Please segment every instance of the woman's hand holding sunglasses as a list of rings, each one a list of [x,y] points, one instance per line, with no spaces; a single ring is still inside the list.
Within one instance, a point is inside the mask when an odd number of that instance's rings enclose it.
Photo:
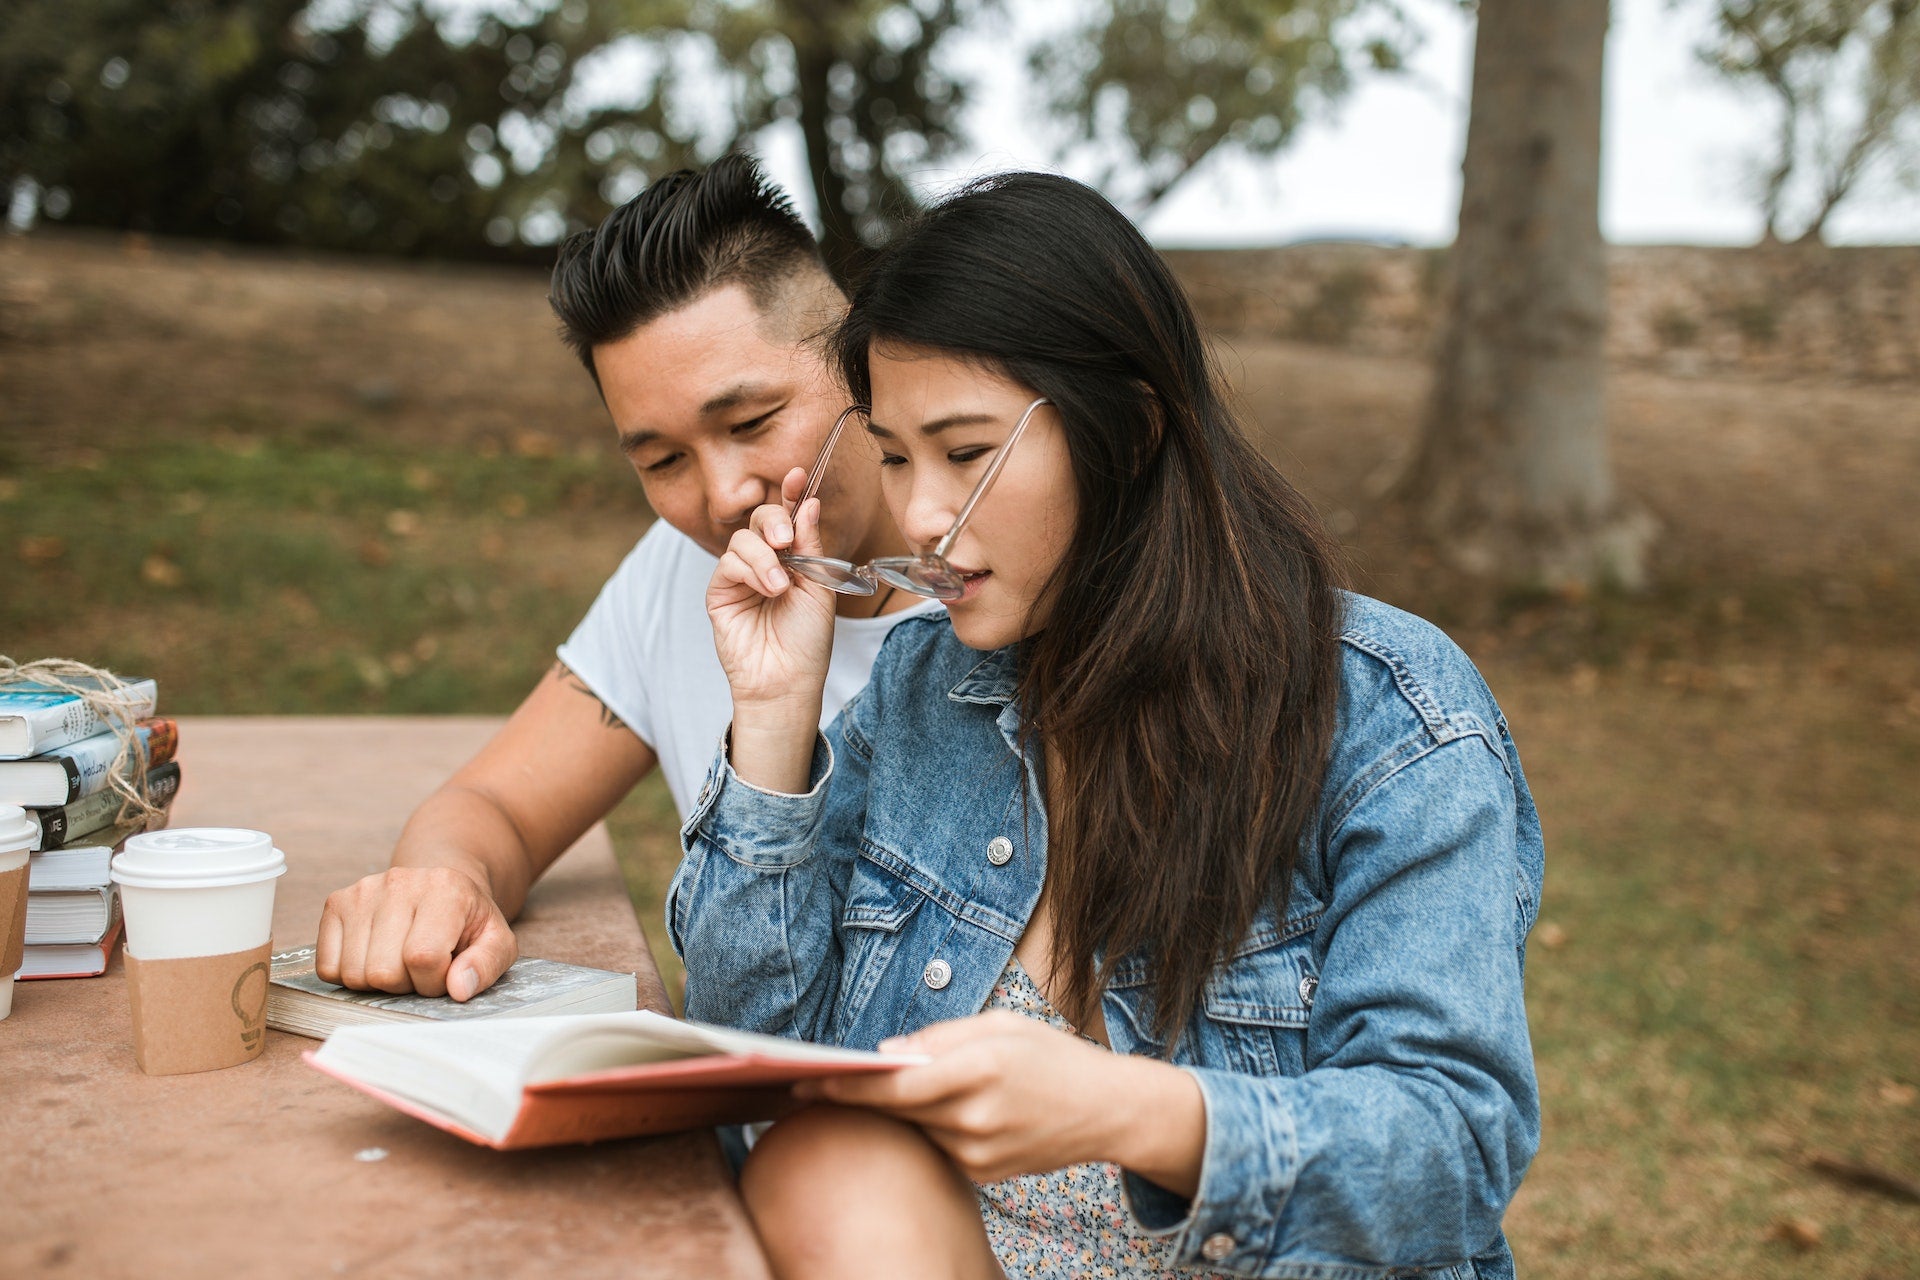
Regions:
[[[818,499],[809,499],[790,517],[786,503],[766,504],[755,511],[747,528],[735,532],[711,579],[706,600],[719,658],[730,684],[734,705],[731,757],[736,773],[756,787],[790,793],[804,792],[832,646],[836,595],[830,589],[787,572],[778,559],[781,551],[821,555]],[[783,481],[783,496],[789,504],[804,492],[807,473],[796,467]]]

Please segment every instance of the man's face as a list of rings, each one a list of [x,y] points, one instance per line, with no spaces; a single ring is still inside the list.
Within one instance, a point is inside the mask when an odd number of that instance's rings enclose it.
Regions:
[[[621,442],[655,512],[716,556],[759,505],[779,501],[781,480],[792,468],[811,466],[846,397],[808,342],[781,338],[788,331],[802,335],[826,317],[764,317],[743,287],[728,284],[654,320],[627,337],[592,349],[602,391]],[[874,524],[888,524],[879,507],[877,465],[849,432],[837,450],[820,497],[828,554],[852,554],[868,541]]]

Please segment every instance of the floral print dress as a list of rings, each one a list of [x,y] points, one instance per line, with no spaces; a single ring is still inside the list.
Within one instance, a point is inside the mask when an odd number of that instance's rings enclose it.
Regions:
[[[1111,1163],[1087,1163],[975,1186],[992,1249],[1010,1280],[1210,1280],[1231,1280],[1226,1276],[1175,1269],[1173,1238],[1148,1235],[1135,1223],[1124,1205],[1119,1168]],[[1010,1010],[1068,1032],[1080,1034],[1047,1000],[1017,958],[1008,961],[985,1007]]]

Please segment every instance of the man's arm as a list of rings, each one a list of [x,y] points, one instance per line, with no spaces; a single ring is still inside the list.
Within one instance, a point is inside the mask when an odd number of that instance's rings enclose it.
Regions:
[[[557,662],[492,740],[415,810],[396,847],[390,869],[331,894],[324,907],[317,935],[316,972],[322,979],[354,988],[453,996],[462,1001],[490,985],[518,955],[508,919],[519,914],[531,885],[555,859],[610,810],[656,763],[656,755],[571,671]]]

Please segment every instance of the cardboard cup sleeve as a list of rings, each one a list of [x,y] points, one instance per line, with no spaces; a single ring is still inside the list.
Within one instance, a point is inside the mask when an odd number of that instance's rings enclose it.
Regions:
[[[29,868],[24,866],[0,873],[0,929],[4,929],[4,934],[0,934],[0,979],[15,973],[23,966],[23,951],[28,895]]]
[[[271,941],[249,950],[220,955],[143,961],[128,953],[126,963],[131,1002],[135,1058],[142,1070],[151,1075],[196,1073],[239,1065],[258,1057],[264,1044],[266,998],[270,972]]]

